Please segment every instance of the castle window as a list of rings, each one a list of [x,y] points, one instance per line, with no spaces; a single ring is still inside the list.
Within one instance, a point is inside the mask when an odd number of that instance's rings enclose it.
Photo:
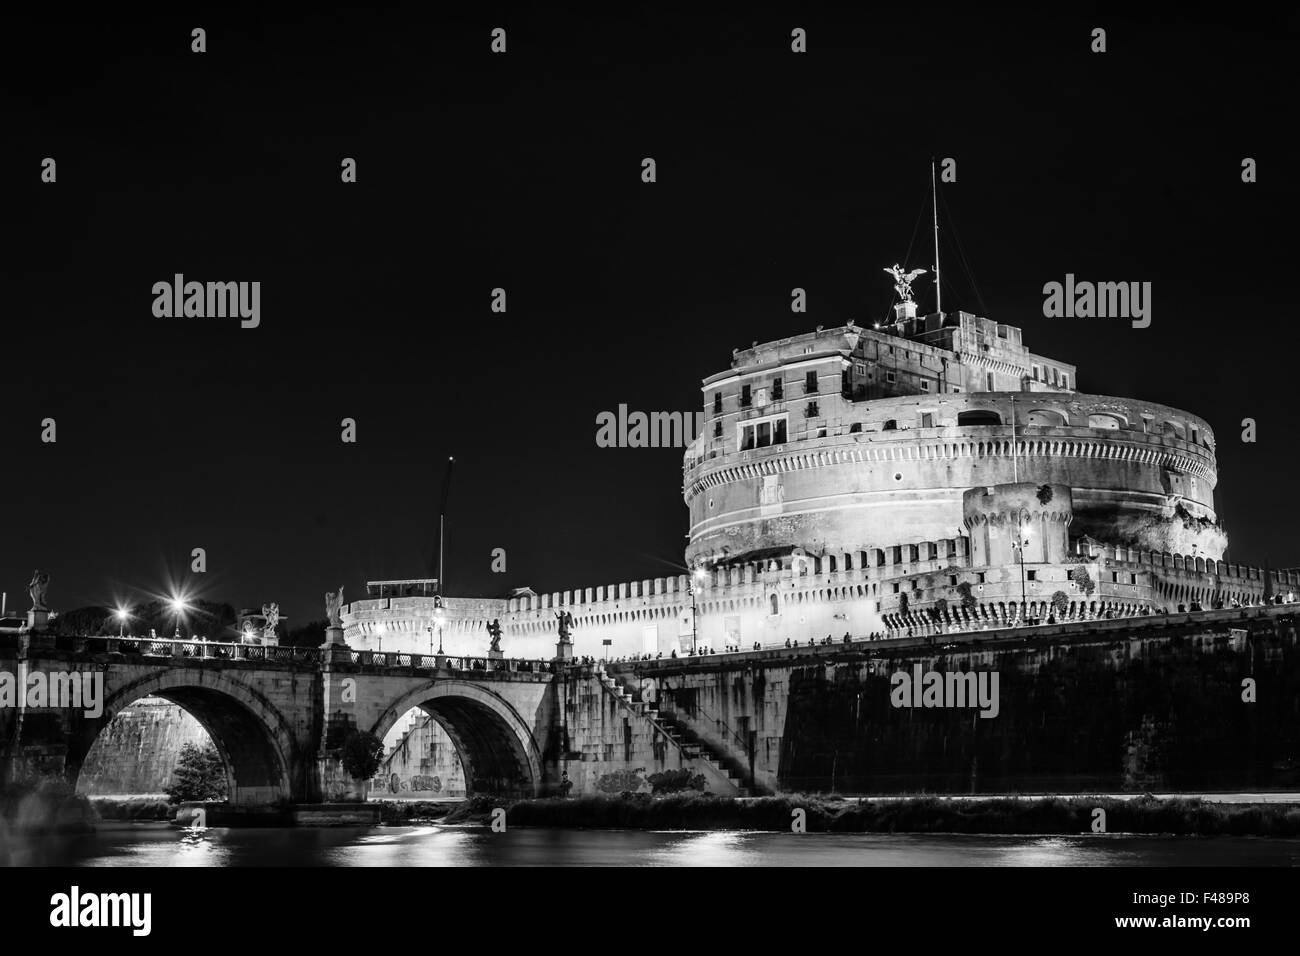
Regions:
[[[751,406],[751,385],[743,385],[741,391],[740,405],[742,408]]]
[[[781,400],[783,397],[783,381],[780,377],[773,380],[772,387],[772,396],[773,400]]]
[[[1052,374],[1052,384],[1058,384],[1058,370],[1054,366],[1051,370]]]
[[[921,423],[920,427],[925,428],[933,428],[933,413],[921,413]]]
[[[888,431],[889,430],[897,430],[897,420],[892,420],[887,420],[883,423],[882,430]]]
[[[721,391],[714,394],[713,407],[714,414],[721,414],[723,410],[723,397]]]
[[[806,394],[818,393],[818,385],[817,374],[815,370],[811,370],[806,373],[805,379],[804,390]]]
[[[770,595],[770,615],[779,615],[779,599],[777,594],[774,593]]]
[[[930,392],[929,381],[925,379],[922,379],[920,385],[921,383],[921,390],[924,392]]]
[[[819,416],[819,409],[818,402],[814,401],[808,403],[805,410],[805,418],[814,418]]]
[[[962,387],[954,385],[952,388],[953,393],[958,393],[962,392]]]
[[[767,447],[774,444],[785,444],[787,434],[787,422],[785,414],[777,417],[748,422],[738,426],[740,450]]]
[[[985,584],[985,572],[977,572],[977,584]]]
[[[950,575],[949,580],[950,586],[956,586],[958,583],[958,579],[956,575]]]
[[[892,371],[888,371],[886,374],[886,382],[889,384],[894,384],[896,381],[896,374]]]
[[[995,380],[994,373],[988,371],[986,380],[988,391],[995,391]]]
[[[862,428],[862,424],[860,422],[856,422],[851,424],[849,429],[849,433],[857,433],[861,432]]]
[[[1061,374],[1061,386],[1064,390],[1069,388],[1069,376],[1065,374]]]
[[[1032,377],[1034,381],[1040,381],[1040,366],[1036,364],[1032,366]]]
[[[1002,424],[1001,417],[997,412],[989,410],[968,410],[970,411],[959,412],[957,424],[961,426],[990,426]]]
[[[714,438],[721,438],[723,433],[723,425],[721,421],[717,421],[714,425]]]
[[[1036,570],[1029,570],[1025,573],[1028,581],[1036,581]]]
[[[894,594],[900,593],[900,585],[898,582],[894,582],[892,586]]]

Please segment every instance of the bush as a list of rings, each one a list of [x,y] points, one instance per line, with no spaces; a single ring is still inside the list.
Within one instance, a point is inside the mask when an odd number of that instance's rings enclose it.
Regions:
[[[1096,589],[1096,586],[1088,572],[1086,567],[1080,566],[1071,570],[1069,573],[1070,578],[1083,593],[1087,596],[1091,596]]]
[[[367,780],[373,777],[380,767],[384,753],[384,743],[368,731],[354,731],[344,740],[340,757],[343,769],[355,780]]]

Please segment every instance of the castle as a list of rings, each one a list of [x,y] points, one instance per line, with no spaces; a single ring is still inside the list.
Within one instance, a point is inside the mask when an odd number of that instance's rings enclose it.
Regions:
[[[507,657],[555,657],[558,612],[572,613],[574,653],[599,657],[685,654],[694,646],[722,650],[833,638],[994,628],[1034,620],[1075,620],[1174,611],[1181,604],[1255,603],[1300,584],[1298,574],[1224,564],[1227,539],[1215,512],[1215,438],[1205,421],[1187,412],[1151,402],[1080,392],[1075,366],[1028,351],[1020,329],[960,311],[919,316],[908,294],[889,325],[866,328],[849,323],[735,351],[730,368],[703,380],[704,427],[684,456],[683,493],[689,513],[687,574],[538,595],[526,589],[504,599],[440,597],[435,581],[371,582],[368,596],[342,608],[346,642],[356,649],[424,653],[440,642],[453,655],[485,655],[488,622],[499,619]]]

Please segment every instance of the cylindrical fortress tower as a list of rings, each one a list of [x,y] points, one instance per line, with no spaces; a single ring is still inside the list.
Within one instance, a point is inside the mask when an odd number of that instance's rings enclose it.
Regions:
[[[970,564],[975,567],[1016,564],[1022,560],[1017,544],[1023,543],[1023,562],[1061,564],[1068,560],[1068,529],[1073,516],[1070,487],[1059,484],[1022,483],[970,489],[963,496],[964,523],[970,540]]]
[[[1213,433],[1204,420],[1179,409],[1134,399],[1084,394],[1062,387],[1075,379],[1073,366],[1052,366],[1052,383],[1044,382],[1049,361],[1022,350],[1017,329],[992,325],[1005,353],[993,359],[970,331],[963,313],[960,324],[942,329],[951,348],[939,348],[894,335],[849,326],[797,337],[739,352],[732,369],[704,381],[706,429],[686,453],[683,491],[690,515],[686,561],[691,566],[733,562],[801,547],[811,554],[856,552],[908,542],[949,539],[965,527],[967,490],[1018,484],[1064,488],[1072,517],[1069,534],[1142,550],[1221,558],[1228,542],[1213,507],[1217,472]]]

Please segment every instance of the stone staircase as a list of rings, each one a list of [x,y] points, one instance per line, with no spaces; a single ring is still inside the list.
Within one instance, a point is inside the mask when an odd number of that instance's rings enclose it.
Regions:
[[[409,738],[415,731],[427,725],[432,718],[427,714],[420,713],[411,717],[402,735],[385,755],[382,760],[381,766],[387,771],[391,766],[391,761],[407,746]]]
[[[695,772],[703,774],[711,792],[731,796],[750,796],[750,790],[741,778],[728,768],[716,752],[670,715],[659,711],[655,706],[638,699],[636,695],[601,669],[595,674],[606,690],[628,710],[655,726],[681,754]]]

